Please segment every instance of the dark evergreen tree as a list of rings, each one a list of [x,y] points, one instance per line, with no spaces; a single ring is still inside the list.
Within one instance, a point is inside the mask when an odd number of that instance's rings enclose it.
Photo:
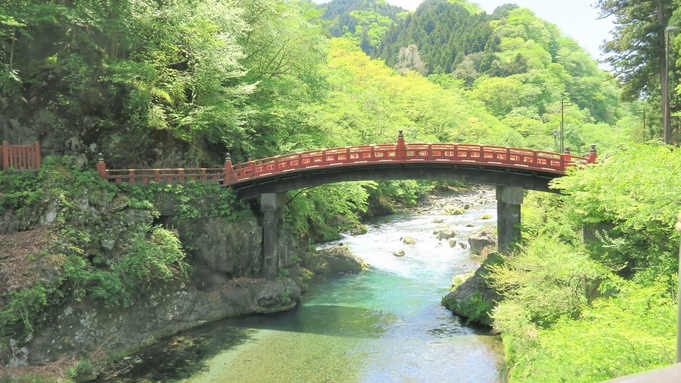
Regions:
[[[468,54],[484,51],[488,40],[493,32],[488,23],[491,17],[484,12],[472,14],[467,8],[460,4],[452,4],[445,0],[425,0],[414,13],[388,31],[378,50],[378,55],[386,61],[389,65],[393,66],[397,63],[400,50],[413,44],[417,46],[426,67],[427,73],[452,73]]]

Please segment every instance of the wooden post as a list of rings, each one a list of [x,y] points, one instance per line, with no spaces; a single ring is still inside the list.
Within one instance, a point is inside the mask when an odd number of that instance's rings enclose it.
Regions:
[[[596,163],[597,157],[597,155],[596,144],[592,144],[588,154],[587,157],[587,162],[590,163]]]
[[[229,152],[225,154],[224,171],[224,175],[222,184],[227,185],[231,184],[234,179],[234,175],[230,153]]]
[[[35,141],[35,145],[34,143],[35,149],[35,165],[37,170],[39,170],[41,166],[41,162],[40,145],[39,141]]]
[[[7,170],[9,166],[9,146],[8,141],[3,141],[2,148],[2,169],[0,170]]]
[[[566,170],[568,166],[572,163],[572,158],[571,154],[570,147],[565,147],[564,153],[563,156],[563,170]]]
[[[106,165],[104,161],[103,154],[99,152],[99,156],[97,166],[97,170],[101,177],[105,179],[106,180],[108,180],[107,174]]]
[[[396,153],[397,159],[403,160],[406,159],[406,145],[404,140],[403,131],[404,130],[399,130],[398,135],[398,137],[396,149]]]

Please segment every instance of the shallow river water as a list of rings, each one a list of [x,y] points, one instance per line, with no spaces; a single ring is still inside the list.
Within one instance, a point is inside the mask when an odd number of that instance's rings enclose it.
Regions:
[[[404,214],[381,218],[368,223],[369,232],[363,235],[343,238],[341,242],[372,266],[360,274],[339,275],[313,281],[300,306],[290,312],[227,319],[165,339],[135,356],[135,368],[125,376],[112,380],[120,382],[311,382],[465,382],[478,383],[501,382],[502,347],[499,338],[488,335],[488,330],[469,327],[439,304],[441,297],[446,295],[453,276],[474,269],[478,263],[459,244],[453,248],[444,240],[439,242],[433,233],[438,224],[432,222],[437,217],[458,232],[456,239],[465,242],[469,234],[494,223],[496,211],[492,204],[474,207],[458,216]],[[416,245],[405,245],[400,240],[406,236],[414,237]],[[392,253],[399,250],[405,251],[405,257],[395,257]],[[491,215],[492,219],[482,220],[483,215]]]

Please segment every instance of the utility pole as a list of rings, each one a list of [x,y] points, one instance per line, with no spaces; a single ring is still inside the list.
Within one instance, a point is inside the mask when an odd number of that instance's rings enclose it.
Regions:
[[[573,106],[573,102],[567,102],[563,99],[561,99],[561,115],[560,136],[560,153],[564,153],[564,107],[567,106]]]
[[[681,364],[681,243],[680,241],[679,250],[679,269],[678,273],[679,279],[677,298],[677,345],[676,362]],[[678,217],[675,229],[681,233],[681,212]]]
[[[671,117],[669,97],[669,48],[670,32],[679,28],[672,26],[667,26],[665,29],[665,74],[662,85],[663,121],[663,140],[665,144],[671,144]]]
[[[646,109],[644,105],[643,114],[643,133],[647,138],[646,123]],[[651,139],[653,138],[652,136]]]

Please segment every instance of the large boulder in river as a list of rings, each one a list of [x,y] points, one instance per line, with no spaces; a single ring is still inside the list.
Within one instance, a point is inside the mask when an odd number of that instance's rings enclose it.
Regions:
[[[474,234],[469,237],[468,242],[470,246],[470,250],[472,254],[480,255],[484,255],[488,254],[493,251],[496,245],[497,241],[496,236],[490,231],[484,231]]]
[[[492,310],[501,297],[494,289],[490,287],[487,281],[489,274],[489,266],[503,263],[503,257],[499,254],[495,252],[489,254],[485,260],[472,276],[466,280],[447,295],[441,299],[442,304],[457,315],[467,319],[467,321],[481,324],[491,326],[492,322],[490,315]]]
[[[305,255],[304,263],[305,267],[316,273],[354,272],[358,272],[369,266],[363,260],[355,255],[351,250],[344,246],[340,245],[320,250],[316,253]]]
[[[432,233],[436,235],[436,236],[438,240],[449,239],[454,237],[458,234],[457,231],[453,230],[449,228],[445,228],[447,229],[442,229],[436,230]]]

